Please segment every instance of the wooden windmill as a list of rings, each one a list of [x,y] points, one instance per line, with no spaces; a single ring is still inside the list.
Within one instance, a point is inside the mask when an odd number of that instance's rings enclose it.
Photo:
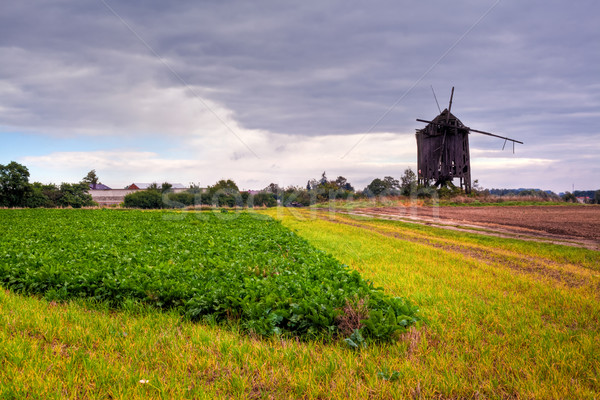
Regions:
[[[450,112],[454,90],[453,86],[448,109],[444,110],[435,118],[431,121],[417,119],[417,121],[427,123],[425,128],[417,130],[416,134],[418,158],[417,162],[418,176],[418,183],[425,186],[429,185],[431,181],[435,182],[435,186],[442,186],[452,182],[456,178],[460,178],[460,186],[467,193],[471,193],[471,172],[468,134],[474,132],[500,138],[505,140],[504,146],[508,140],[513,142],[513,153],[515,143],[523,144],[523,142],[505,137],[467,127],[455,116]]]

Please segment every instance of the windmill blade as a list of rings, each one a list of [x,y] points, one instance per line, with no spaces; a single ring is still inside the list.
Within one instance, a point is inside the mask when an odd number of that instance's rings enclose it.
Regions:
[[[446,124],[449,124],[449,120],[450,116],[452,103],[454,91],[454,87],[452,87],[451,95],[449,103],[448,112],[446,122]]]
[[[486,135],[503,139],[514,142],[513,143],[513,148],[515,142],[517,143],[524,144],[523,142],[513,139],[497,135],[487,132],[473,129],[471,128],[465,127],[465,129],[467,129],[470,131]]]
[[[441,110],[433,87],[431,84],[431,87],[435,101],[439,112],[441,115]]]
[[[467,130],[471,132],[474,132],[490,136],[499,138],[518,143],[523,144],[525,144],[524,143],[518,140],[513,139],[498,135],[487,132],[474,129],[465,126],[460,128],[461,129]],[[417,121],[435,125],[447,127],[456,128],[455,126],[449,124],[430,121],[419,119],[417,119]]]

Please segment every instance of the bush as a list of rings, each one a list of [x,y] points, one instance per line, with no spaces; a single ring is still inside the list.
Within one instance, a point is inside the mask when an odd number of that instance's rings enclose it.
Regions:
[[[168,195],[169,206],[173,208],[182,208],[187,206],[191,206],[195,205],[196,199],[196,195],[189,192],[182,192],[178,193],[172,193]],[[198,196],[198,200],[200,200],[200,196]]]
[[[164,207],[162,195],[159,191],[153,190],[145,190],[132,193],[125,196],[124,201],[124,206],[128,208],[155,209],[160,209]]]

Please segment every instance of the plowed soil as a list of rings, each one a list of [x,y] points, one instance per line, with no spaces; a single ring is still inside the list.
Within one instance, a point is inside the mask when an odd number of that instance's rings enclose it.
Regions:
[[[600,206],[592,205],[580,206],[483,206],[475,207],[471,206],[459,207],[403,207],[369,208],[355,210],[356,213],[389,217],[408,218],[428,222],[439,222],[445,224],[450,224],[480,227],[535,236],[552,237],[564,239],[582,240],[600,245]]]

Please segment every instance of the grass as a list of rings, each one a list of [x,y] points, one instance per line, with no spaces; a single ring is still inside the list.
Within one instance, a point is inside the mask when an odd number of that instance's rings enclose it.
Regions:
[[[435,199],[425,198],[411,198],[403,196],[381,196],[370,198],[343,200],[337,199],[326,202],[316,204],[310,207],[320,209],[347,210],[353,210],[359,208],[400,207],[429,206],[470,207],[489,206],[563,206],[584,205],[579,203],[570,203],[559,201],[544,200],[533,196],[473,196],[461,195],[448,198]]]
[[[231,329],[187,322],[174,313],[161,313],[136,305],[119,313],[82,300],[59,304],[0,290],[0,398],[423,398],[596,398],[600,390],[600,350],[599,253],[581,249],[444,231],[434,228],[389,221],[360,220],[347,217],[321,219],[316,211],[275,209],[266,211],[318,247],[330,253],[394,295],[405,296],[419,306],[425,322],[389,345],[373,345],[356,352],[341,343],[299,342],[292,339],[260,339]]]

